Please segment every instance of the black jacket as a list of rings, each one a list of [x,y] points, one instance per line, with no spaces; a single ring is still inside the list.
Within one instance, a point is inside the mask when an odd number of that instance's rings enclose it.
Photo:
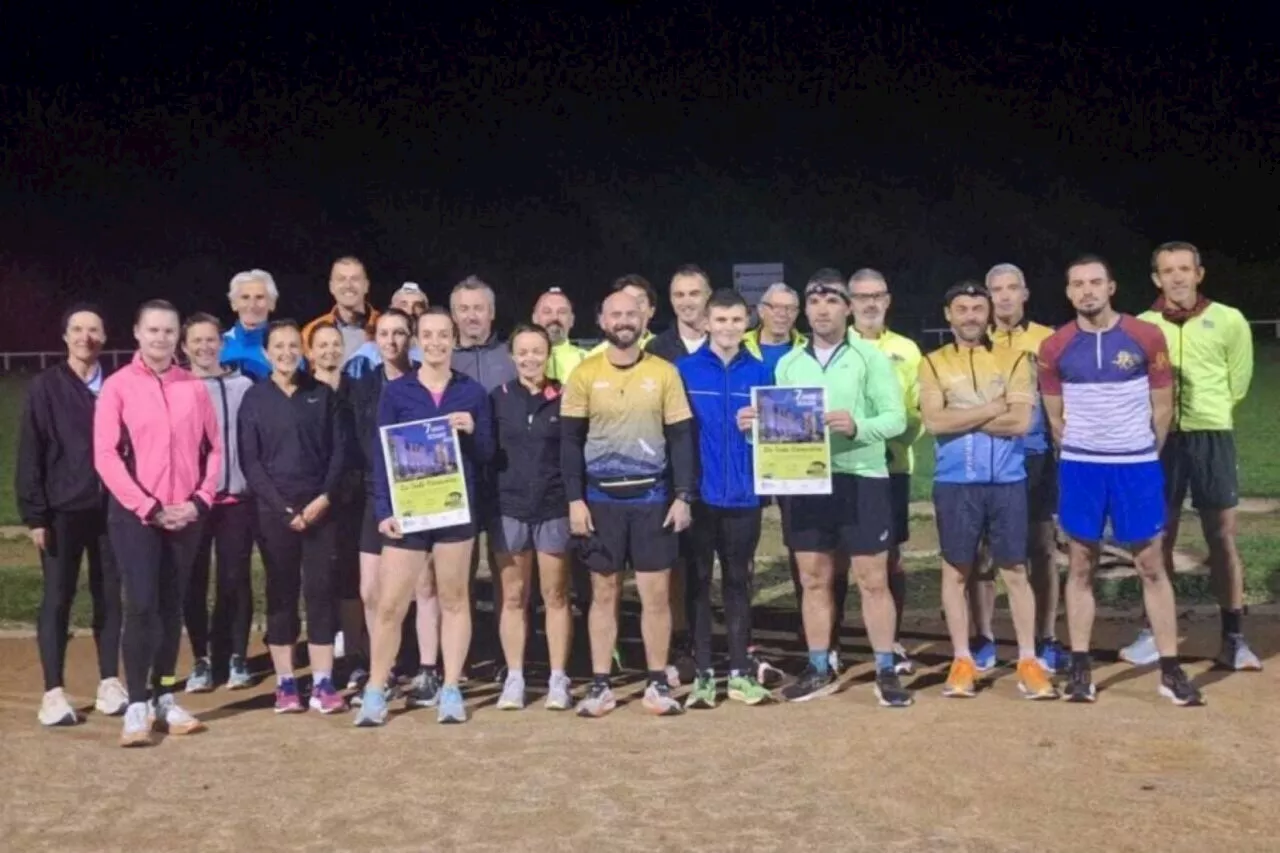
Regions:
[[[366,498],[373,498],[373,464],[381,464],[381,457],[375,450],[379,441],[379,430],[377,424],[377,410],[382,391],[387,382],[383,366],[378,365],[354,379],[343,377],[345,402],[351,411],[351,422],[354,433],[350,445],[354,454],[348,465],[362,472],[362,481]]]
[[[655,336],[644,349],[648,352],[658,356],[674,364],[680,359],[686,357],[689,353],[679,332],[678,324],[674,324],[665,331]]]
[[[15,468],[15,496],[22,522],[30,528],[51,526],[53,512],[90,510],[104,506],[104,492],[95,469],[93,449],[93,422],[96,397],[66,363],[62,362],[39,373],[29,384],[25,407],[20,424],[19,446]]]
[[[493,466],[497,474],[498,505],[501,515],[532,523],[566,517],[568,513],[561,466],[560,384],[549,381],[543,393],[533,394],[516,379],[494,389],[490,395],[495,425],[497,448]]]

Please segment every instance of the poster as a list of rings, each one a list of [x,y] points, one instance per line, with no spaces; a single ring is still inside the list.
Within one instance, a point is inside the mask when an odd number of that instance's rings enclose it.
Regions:
[[[460,465],[460,449],[456,431],[450,426],[448,416],[380,427],[380,432],[393,512],[405,534],[465,524],[471,520],[465,477]]]
[[[782,263],[752,263],[748,264],[734,264],[733,269],[734,287],[747,302],[754,311],[767,288],[775,283],[784,281],[784,267]]]
[[[752,404],[757,413],[753,428],[755,492],[759,495],[823,495],[832,493],[829,433],[824,418],[826,411],[826,393],[823,387],[773,387],[752,388]]]

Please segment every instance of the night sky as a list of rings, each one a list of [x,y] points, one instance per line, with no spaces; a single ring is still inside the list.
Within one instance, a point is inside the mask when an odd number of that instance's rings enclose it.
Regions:
[[[1101,252],[1117,267],[1123,309],[1149,304],[1148,253],[1164,239],[1191,240],[1205,251],[1208,291],[1259,319],[1280,315],[1280,74],[1272,15],[1206,6],[1215,19],[1123,13],[942,12],[915,18],[876,4],[692,5],[677,17],[619,4],[597,4],[593,15],[453,4],[467,13],[373,12],[371,3],[303,15],[229,2],[153,20],[94,9],[71,16],[54,4],[21,13],[26,27],[8,27],[0,204],[1,350],[56,347],[56,318],[70,300],[94,299],[106,307],[114,345],[128,347],[131,309],[155,295],[229,316],[224,292],[232,273],[256,266],[272,271],[284,292],[276,315],[307,319],[327,308],[330,261],[347,252],[365,259],[378,305],[405,279],[422,283],[435,303],[469,272],[487,278],[499,292],[499,326],[525,318],[538,291],[558,284],[579,302],[577,336],[594,335],[594,303],[616,275],[640,271],[663,289],[675,265],[697,261],[727,286],[733,262],[783,261],[794,287],[820,266],[880,268],[897,294],[892,323],[909,333],[940,324],[939,295],[950,284],[1005,260],[1020,264],[1031,278],[1033,316],[1050,323],[1066,319],[1063,267],[1076,253]]]

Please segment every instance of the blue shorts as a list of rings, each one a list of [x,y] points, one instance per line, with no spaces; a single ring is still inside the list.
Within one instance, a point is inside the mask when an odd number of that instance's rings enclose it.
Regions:
[[[1059,524],[1070,537],[1081,542],[1094,543],[1101,542],[1109,519],[1114,540],[1124,545],[1148,542],[1163,532],[1166,521],[1163,471],[1159,461],[1120,464],[1061,460],[1059,464]]]
[[[1026,564],[1028,517],[1027,484],[1023,481],[1003,484],[969,484],[936,482],[932,490],[940,548],[943,559],[952,566],[970,568],[976,566],[980,543],[985,535],[993,567],[1006,568]]]

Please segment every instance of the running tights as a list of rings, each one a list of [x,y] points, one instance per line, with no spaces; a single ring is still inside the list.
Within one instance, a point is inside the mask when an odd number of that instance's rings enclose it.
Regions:
[[[320,646],[333,645],[336,630],[335,583],[335,528],[328,516],[300,533],[291,529],[285,516],[273,513],[261,513],[259,517],[261,551],[266,574],[267,620],[267,643],[274,646],[293,646],[300,637],[299,597],[305,601],[308,643]]]
[[[215,504],[208,514],[195,561],[185,605],[185,622],[194,658],[209,658],[211,641],[213,659],[223,664],[230,655],[246,656],[253,608],[250,568],[256,519],[252,503],[244,500],[235,503]],[[208,593],[211,558],[216,556],[215,602],[211,622],[208,607]]]
[[[711,594],[715,557],[720,559],[725,620],[731,669],[746,673],[748,666],[748,651],[751,633],[751,607],[753,558],[760,537],[761,513],[760,508],[740,509],[722,509],[695,502],[690,532],[693,548],[693,565],[688,567],[689,592],[694,603],[693,624],[695,662],[700,673],[712,669],[712,619]]]

